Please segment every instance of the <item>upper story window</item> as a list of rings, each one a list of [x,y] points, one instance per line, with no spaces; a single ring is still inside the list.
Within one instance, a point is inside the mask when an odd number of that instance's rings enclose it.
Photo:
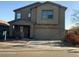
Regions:
[[[42,19],[53,19],[53,11],[51,10],[42,10]]]
[[[21,13],[17,13],[16,16],[17,19],[21,19]]]

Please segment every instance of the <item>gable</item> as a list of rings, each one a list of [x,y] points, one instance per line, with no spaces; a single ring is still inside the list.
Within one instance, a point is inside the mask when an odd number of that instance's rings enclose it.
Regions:
[[[52,6],[56,6],[64,9],[65,10],[68,8],[66,7],[61,5],[50,1],[45,1],[47,2],[42,3],[38,6],[37,7],[41,6],[45,4],[51,4]]]
[[[37,7],[37,24],[58,24],[59,12],[59,7],[50,3],[44,3],[44,4]],[[42,11],[43,10],[49,10],[53,11],[53,19],[47,19],[49,20],[44,19],[43,20],[41,16],[43,15],[41,15]]]

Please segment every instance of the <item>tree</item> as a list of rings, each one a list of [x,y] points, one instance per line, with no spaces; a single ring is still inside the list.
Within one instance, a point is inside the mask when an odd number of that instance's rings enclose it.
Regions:
[[[75,13],[71,16],[73,17],[72,20],[75,26],[78,27],[79,27],[79,11],[75,10],[73,10],[74,12]]]

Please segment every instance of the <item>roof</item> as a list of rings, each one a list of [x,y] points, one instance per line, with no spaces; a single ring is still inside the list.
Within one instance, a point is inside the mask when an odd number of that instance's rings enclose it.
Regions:
[[[49,3],[55,5],[62,8],[66,9],[68,8],[64,6],[53,2],[47,1],[42,4]]]
[[[24,20],[14,20],[7,22],[13,25],[30,25],[32,23],[30,21]]]
[[[34,8],[40,6],[44,4],[49,3],[57,6],[62,8],[67,9],[67,7],[61,5],[50,1],[47,1],[43,3],[39,2],[36,2],[32,4],[19,8],[14,10],[15,11],[17,11],[28,7],[35,6],[31,8]]]
[[[34,8],[41,4],[40,2],[36,2],[34,3],[33,3],[29,5],[16,9],[14,11],[20,10],[28,7],[34,6]]]
[[[0,25],[4,25],[8,26],[11,25],[7,22],[0,19]]]

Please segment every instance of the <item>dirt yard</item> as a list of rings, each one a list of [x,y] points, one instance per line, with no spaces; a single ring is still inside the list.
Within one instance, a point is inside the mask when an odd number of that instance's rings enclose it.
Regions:
[[[47,41],[28,41],[30,42],[24,41],[12,41],[10,42],[0,42],[0,57],[77,57],[78,56],[79,58],[79,48],[70,47],[66,47],[56,46],[57,47],[50,45],[51,44]],[[48,43],[50,44],[45,44]]]

